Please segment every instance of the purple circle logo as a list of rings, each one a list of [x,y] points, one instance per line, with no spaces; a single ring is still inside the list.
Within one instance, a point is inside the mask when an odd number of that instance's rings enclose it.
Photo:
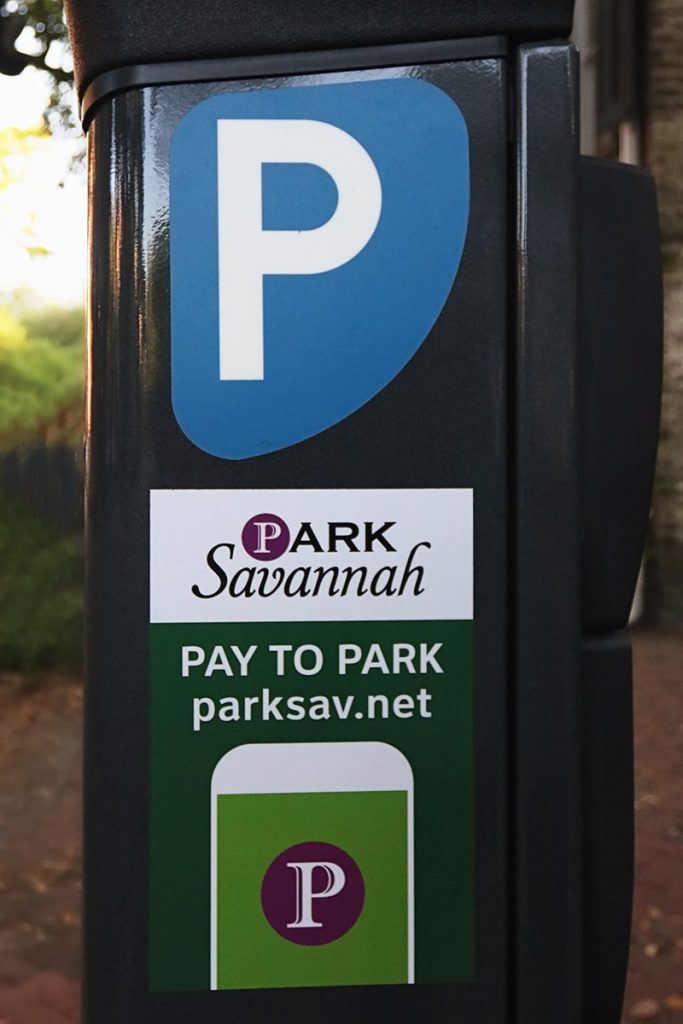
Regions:
[[[241,535],[242,544],[246,552],[253,558],[263,561],[268,561],[278,558],[285,553],[289,545],[290,539],[290,531],[284,520],[275,514],[263,513],[250,518],[244,526]]]
[[[363,878],[357,864],[345,851],[334,845],[322,842],[305,842],[290,847],[275,858],[265,873],[261,890],[261,903],[266,918],[273,929],[284,938],[296,944],[312,946],[326,944],[338,939],[351,929],[358,919],[364,904],[365,890]]]

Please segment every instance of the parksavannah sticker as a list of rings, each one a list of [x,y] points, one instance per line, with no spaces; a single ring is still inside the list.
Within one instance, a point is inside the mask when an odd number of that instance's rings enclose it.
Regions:
[[[471,981],[473,974],[473,741],[472,737],[473,495],[469,489],[155,490],[150,503],[151,775],[150,976],[153,991],[249,989]]]

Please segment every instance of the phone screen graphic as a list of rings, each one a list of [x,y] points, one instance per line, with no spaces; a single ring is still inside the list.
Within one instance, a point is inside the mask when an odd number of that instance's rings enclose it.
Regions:
[[[410,983],[412,979],[412,783],[409,766],[398,752],[386,744],[331,744],[256,745],[241,749],[242,764],[232,773],[229,754],[214,775],[212,987],[227,989]],[[253,788],[302,786],[299,792],[229,792],[230,788],[248,787],[246,760],[257,775]],[[299,767],[282,780],[279,761],[298,757]],[[396,788],[343,789],[345,785],[364,785],[373,774],[378,786],[397,784]],[[349,781],[340,770],[355,758],[356,777]],[[317,791],[303,791],[307,772],[311,772]],[[334,765],[318,763],[332,750]],[[365,756],[368,772],[357,771]],[[336,777],[337,791],[328,788]]]

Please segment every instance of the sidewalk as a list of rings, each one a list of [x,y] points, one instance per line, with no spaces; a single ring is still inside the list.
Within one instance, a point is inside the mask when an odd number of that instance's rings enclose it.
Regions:
[[[53,677],[31,693],[19,687],[18,681],[4,680],[0,683],[0,1024],[75,1024],[78,1020],[80,957],[80,820],[81,698],[77,682]],[[683,1024],[683,634],[665,636],[638,631],[634,637],[636,684],[636,893],[630,974],[623,1022],[642,1020],[662,1024]]]
[[[630,972],[625,1001],[625,1021],[640,1020],[683,1024],[683,633],[668,636],[636,631],[634,638],[636,753],[635,785],[636,829],[636,876]]]
[[[55,677],[41,681],[40,688],[29,692],[16,681],[4,679],[0,683],[0,1024],[76,1024],[79,1008],[81,864],[81,691],[78,682]]]

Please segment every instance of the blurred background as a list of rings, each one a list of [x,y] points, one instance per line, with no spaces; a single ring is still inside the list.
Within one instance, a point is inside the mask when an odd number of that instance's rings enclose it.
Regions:
[[[60,0],[0,0],[0,1024],[76,1024],[79,999],[81,841],[80,837],[83,409],[86,246],[85,143],[79,129]],[[582,151],[651,167],[658,180],[665,276],[665,377],[661,440],[649,538],[633,612],[636,696],[636,884],[631,963],[623,1020],[683,1021],[683,0],[578,0],[574,35],[582,61]]]

